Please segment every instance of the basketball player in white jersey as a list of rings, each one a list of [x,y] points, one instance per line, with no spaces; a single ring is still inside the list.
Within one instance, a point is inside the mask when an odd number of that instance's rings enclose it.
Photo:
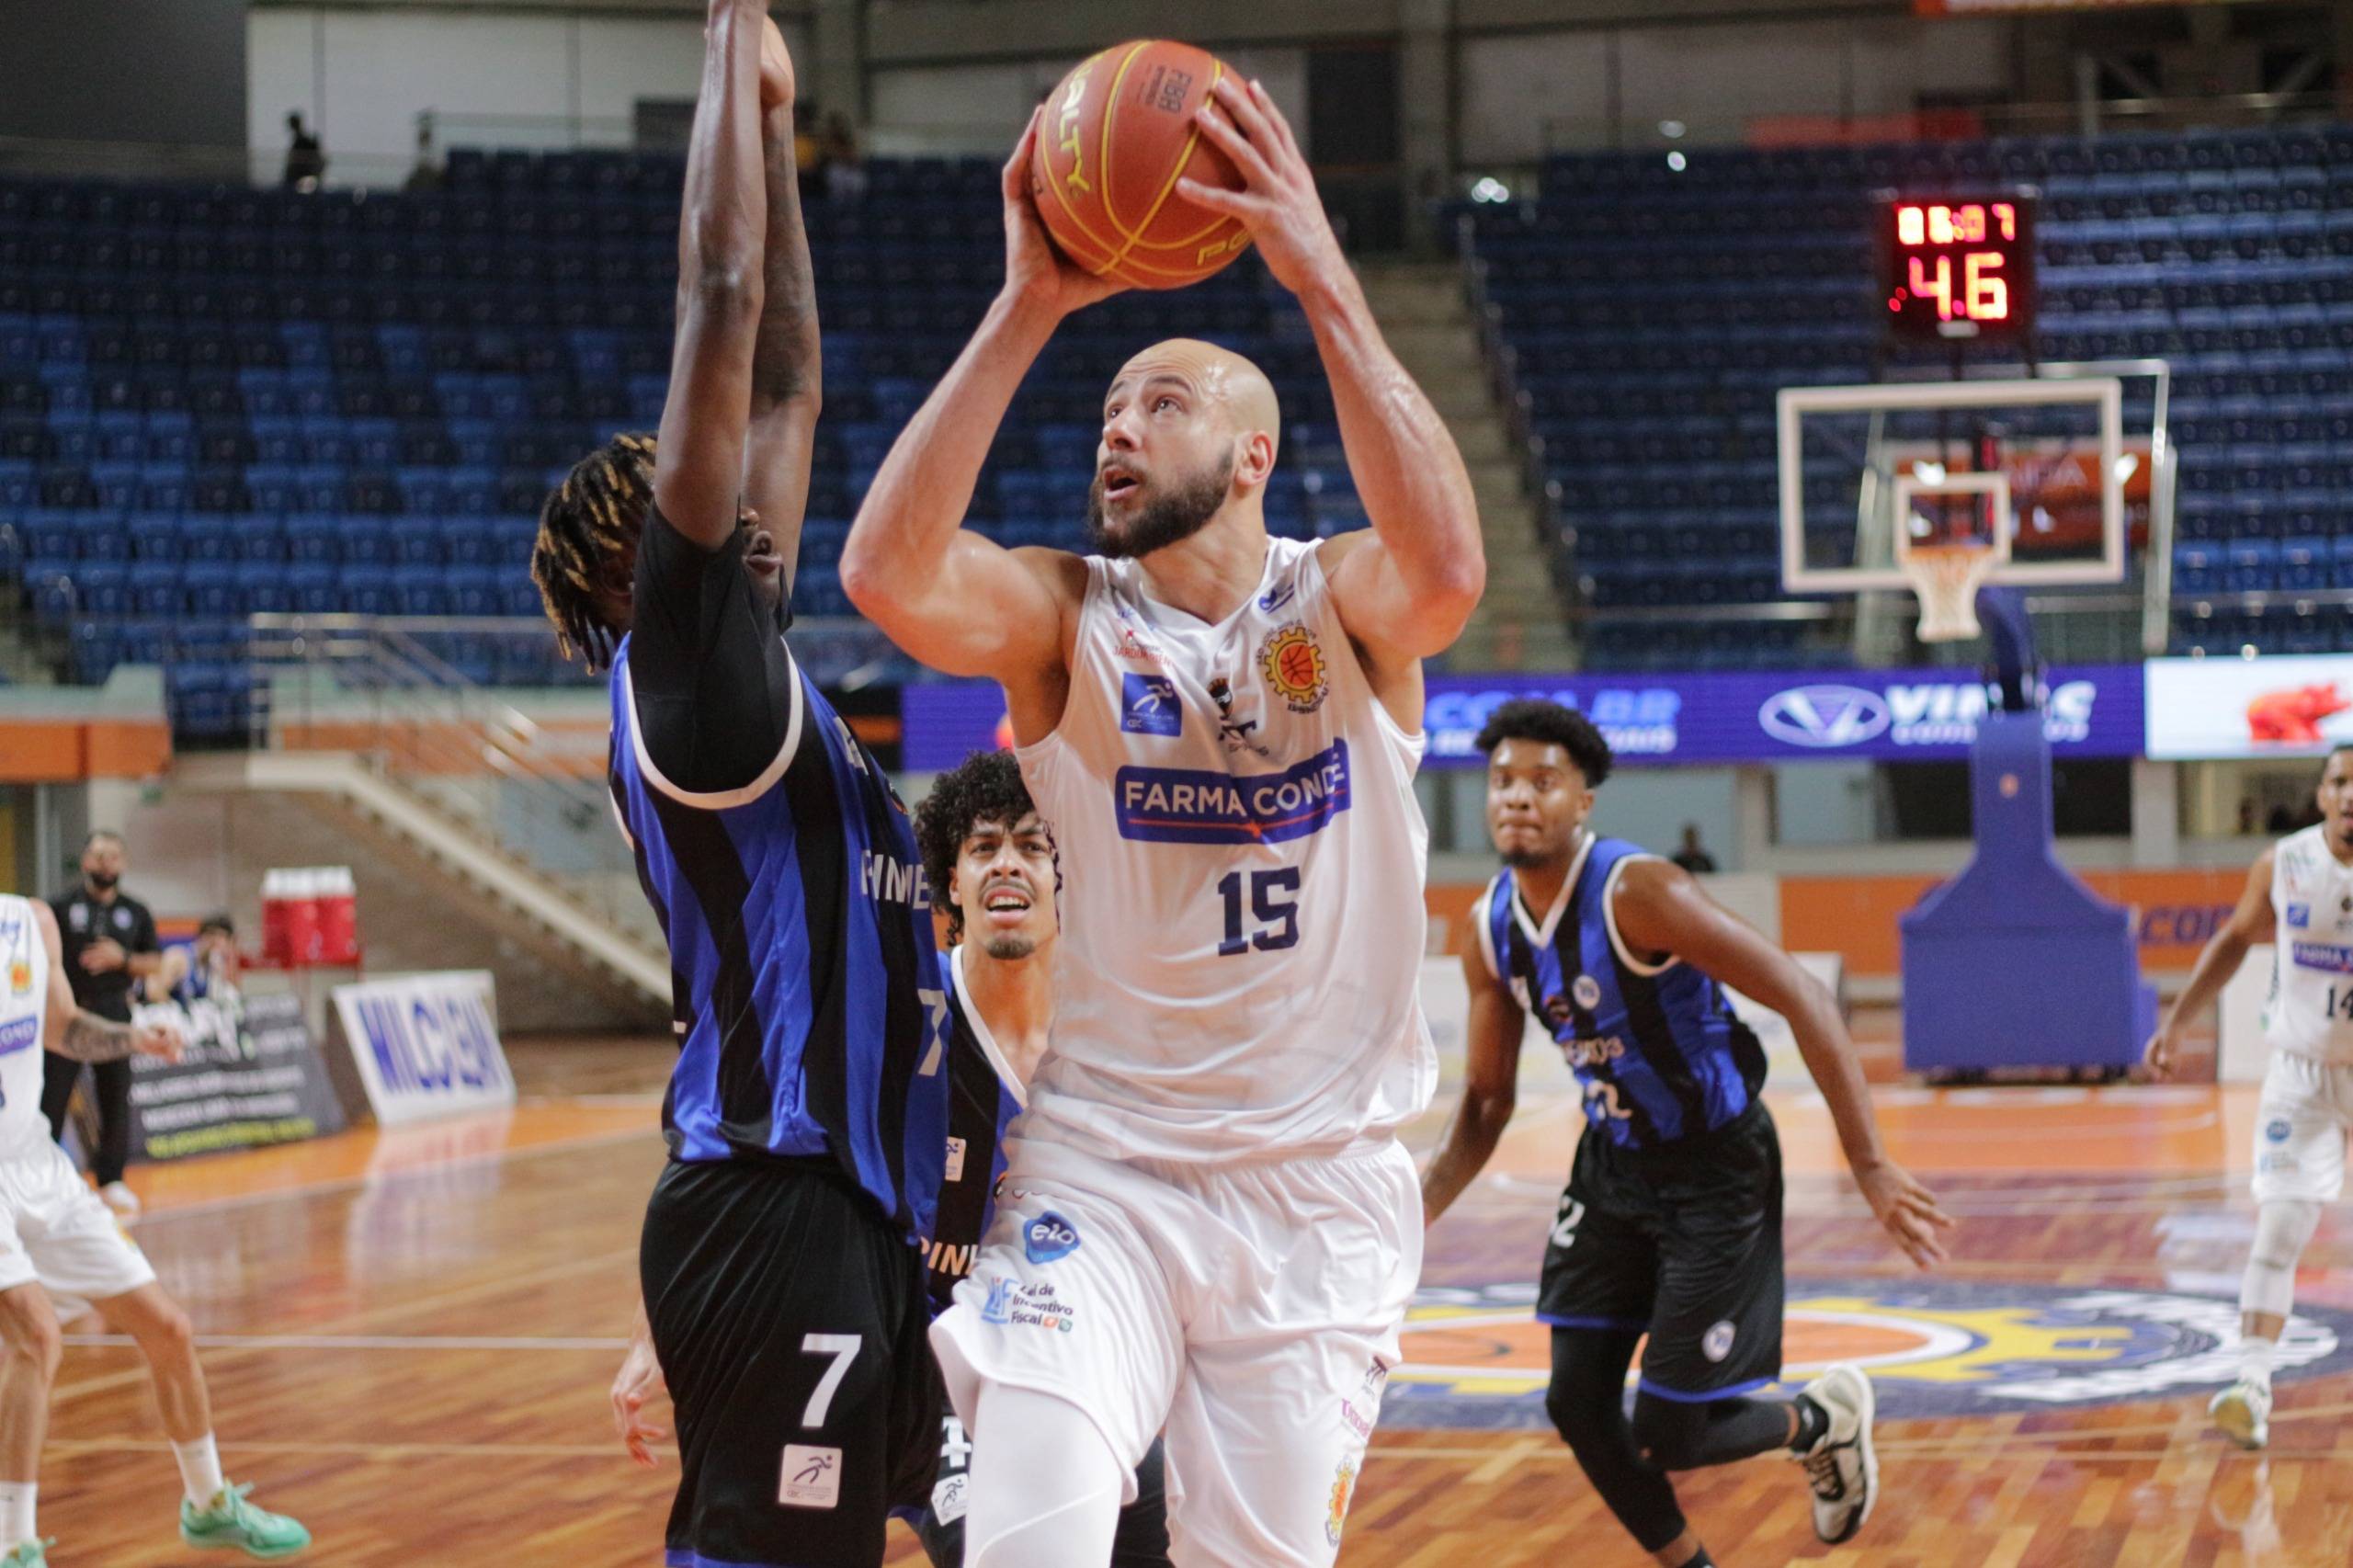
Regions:
[[[2292,1304],[2296,1263],[2317,1226],[2322,1208],[2343,1196],[2347,1127],[2353,1127],[2353,747],[2340,746],[2327,757],[2317,792],[2323,823],[2287,836],[2256,858],[2235,910],[2200,953],[2188,983],[2146,1048],[2146,1063],[2160,1079],[2170,1074],[2184,1024],[2215,1002],[2254,944],[2269,937],[2275,945],[2273,979],[2262,1022],[2273,1052],[2259,1097],[2254,1190],[2257,1225],[2241,1290],[2240,1377],[2209,1406],[2220,1427],[2244,1448],[2261,1449],[2268,1441],[2273,1360]]]
[[[260,1559],[288,1557],[309,1543],[309,1533],[294,1520],[259,1509],[222,1476],[204,1378],[196,1359],[188,1318],[162,1290],[147,1260],[51,1138],[40,1106],[44,1051],[83,1062],[122,1060],[136,1052],[176,1060],[182,1040],[169,1027],[110,1022],[75,1006],[69,987],[56,917],[46,903],[0,894],[0,1346],[6,1357],[0,1381],[0,1568],[41,1568],[49,1544],[37,1532],[38,1464],[47,1426],[50,1392],[62,1354],[59,1301],[69,1317],[94,1304],[115,1330],[131,1337],[148,1362],[165,1428],[183,1477],[180,1537],[189,1546],[237,1547]]]
[[[1370,530],[1311,545],[1269,538],[1261,506],[1280,429],[1273,389],[1247,359],[1203,342],[1162,342],[1121,366],[1108,389],[1090,511],[1097,554],[1006,549],[960,524],[1009,399],[1063,316],[1113,290],[1057,257],[1027,188],[1035,119],[1005,170],[1008,279],[973,340],[897,444],[869,491],[840,566],[849,597],[905,650],[932,666],[1003,685],[1024,776],[1071,871],[1055,981],[1057,1013],[980,1262],[932,1333],[953,1399],[976,1444],[966,1560],[971,1568],[1100,1568],[1131,1470],[1165,1423],[1174,1562],[1317,1568],[1333,1561],[1420,1261],[1417,1176],[1394,1133],[1429,1101],[1436,1062],[1417,999],[1427,833],[1411,786],[1423,747],[1421,660],[1452,642],[1484,585],[1476,510],[1461,457],[1435,411],[1389,350],[1335,239],[1295,140],[1260,87],[1222,84],[1200,124],[1244,174],[1245,193],[1179,189],[1246,224],[1270,272],[1299,298],[1318,347]]]

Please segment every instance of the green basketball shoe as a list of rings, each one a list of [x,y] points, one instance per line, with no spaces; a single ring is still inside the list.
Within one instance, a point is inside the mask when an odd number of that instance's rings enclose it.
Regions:
[[[0,1568],[47,1568],[46,1547],[54,1543],[54,1538],[25,1540],[14,1547],[4,1556],[0,1556]]]
[[[268,1512],[246,1501],[251,1483],[223,1488],[207,1508],[199,1509],[184,1499],[180,1513],[179,1532],[184,1542],[197,1548],[236,1547],[259,1559],[277,1559],[290,1556],[311,1543],[308,1530],[293,1518]]]

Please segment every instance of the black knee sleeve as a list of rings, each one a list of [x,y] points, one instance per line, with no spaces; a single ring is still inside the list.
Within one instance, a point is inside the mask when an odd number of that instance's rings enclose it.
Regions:
[[[1783,1447],[1790,1437],[1790,1406],[1783,1403],[1738,1398],[1700,1403],[1668,1400],[1646,1393],[1638,1395],[1631,1424],[1632,1439],[1645,1458],[1664,1470],[1682,1471],[1728,1463]]]
[[[1552,1378],[1547,1392],[1546,1409],[1588,1479],[1609,1509],[1645,1551],[1657,1552],[1685,1532],[1686,1524],[1664,1471],[1641,1457],[1622,1408],[1624,1380],[1640,1335],[1618,1331],[1555,1328],[1552,1335]]]

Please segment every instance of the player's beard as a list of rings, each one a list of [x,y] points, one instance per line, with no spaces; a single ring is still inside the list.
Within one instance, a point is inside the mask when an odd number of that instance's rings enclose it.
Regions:
[[[1087,523],[1090,544],[1096,552],[1109,558],[1139,558],[1184,541],[1206,526],[1226,501],[1233,472],[1236,447],[1231,441],[1223,457],[1204,466],[1199,472],[1147,497],[1129,525],[1117,534],[1110,531],[1106,517],[1103,477],[1099,472],[1090,487]]]
[[[1016,933],[1002,933],[983,938],[983,949],[992,960],[1002,961],[1017,961],[1029,959],[1036,952],[1039,945],[1033,938]]]
[[[1539,869],[1556,864],[1563,857],[1556,851],[1539,848],[1516,848],[1502,851],[1500,857],[1506,866],[1515,870],[1524,871]]]

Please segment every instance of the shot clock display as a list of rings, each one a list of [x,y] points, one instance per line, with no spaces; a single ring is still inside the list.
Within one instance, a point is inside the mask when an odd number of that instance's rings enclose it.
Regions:
[[[2035,306],[2034,197],[2023,192],[1979,198],[1896,196],[1887,199],[1881,210],[1881,320],[1900,338],[1936,341],[2018,336],[2031,328]]]

